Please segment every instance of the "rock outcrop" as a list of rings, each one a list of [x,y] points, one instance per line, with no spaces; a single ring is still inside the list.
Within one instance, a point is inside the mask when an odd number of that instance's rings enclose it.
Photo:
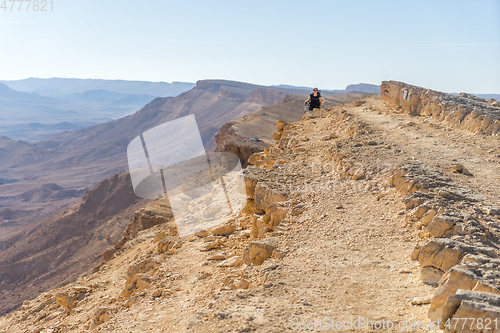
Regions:
[[[383,81],[380,87],[382,99],[390,103],[391,106],[409,114],[430,117],[454,127],[466,130],[475,134],[500,135],[500,106],[499,102],[492,99],[488,100],[482,99],[466,93],[462,93],[456,96],[435,91],[407,84],[402,82],[390,81]]]
[[[115,245],[115,249],[121,249],[126,242],[136,237],[139,232],[150,228],[159,224],[168,224],[171,230],[168,234],[173,235],[177,235],[177,228],[174,222],[173,215],[171,208],[167,201],[163,200],[159,200],[148,205],[144,208],[137,210],[123,232],[122,237]]]
[[[498,272],[500,249],[499,208],[489,201],[480,193],[457,184],[437,170],[418,163],[410,163],[396,169],[389,182],[404,196],[404,203],[410,211],[407,215],[407,221],[420,231],[420,237],[429,241],[422,246],[417,246],[412,256],[422,267],[421,279],[425,282],[439,285],[429,309],[429,317],[434,321],[439,320],[442,327],[455,332],[444,324],[455,318],[498,319],[498,294],[500,294],[500,276]],[[382,98],[392,106],[416,116],[427,116],[456,128],[467,130],[475,134],[491,135],[497,138],[500,132],[500,108],[498,102],[491,100],[486,100],[464,93],[454,96],[393,81],[383,82],[381,86]],[[453,171],[468,176],[474,176],[463,165],[455,163],[452,167]]]
[[[444,324],[451,319],[460,317],[456,312],[460,306],[446,305],[454,295],[462,291],[467,291],[467,301],[476,301],[485,306],[480,315],[470,309],[469,313],[465,306],[460,309],[460,315],[467,315],[463,318],[496,318],[496,299],[494,295],[483,297],[485,293],[500,295],[500,276],[498,272],[500,252],[500,230],[497,226],[499,221],[496,211],[480,194],[455,184],[450,179],[445,177],[437,170],[416,164],[410,164],[396,170],[390,180],[391,185],[395,186],[399,192],[405,195],[404,202],[408,209],[407,222],[420,231],[420,237],[429,241],[422,246],[417,246],[412,256],[422,267],[422,281],[439,284],[429,310],[429,317],[434,321],[440,320],[443,329]],[[473,298],[477,291],[477,301]],[[460,299],[457,295],[455,303]]]

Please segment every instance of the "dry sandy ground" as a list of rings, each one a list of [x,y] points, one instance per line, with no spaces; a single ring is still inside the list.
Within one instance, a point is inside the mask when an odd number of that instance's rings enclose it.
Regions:
[[[500,192],[499,175],[500,146],[498,138],[476,136],[453,130],[425,119],[390,113],[379,97],[368,97],[363,105],[346,104],[334,107],[334,112],[346,111],[352,115],[337,123],[338,118],[326,116],[310,117],[291,126],[292,135],[298,142],[295,148],[281,154],[282,166],[269,173],[269,182],[279,182],[288,190],[291,204],[296,213],[284,220],[277,231],[269,233],[285,256],[279,259],[268,259],[262,266],[218,268],[217,261],[206,259],[218,252],[241,254],[250,240],[243,229],[223,238],[224,246],[204,253],[198,250],[208,239],[195,237],[182,240],[182,245],[174,255],[157,254],[154,238],[165,226],[158,226],[143,232],[126,246],[122,253],[95,273],[78,281],[74,285],[48,293],[26,304],[21,310],[0,319],[0,332],[240,332],[260,332],[323,331],[336,324],[340,332],[386,331],[429,332],[437,331],[427,327],[411,328],[415,321],[429,323],[426,313],[429,305],[411,305],[412,298],[432,295],[435,288],[419,282],[419,264],[409,259],[414,246],[424,242],[406,221],[401,196],[386,183],[391,167],[399,162],[416,161],[436,167],[457,183],[470,187],[484,195],[492,203],[499,205]],[[124,287],[128,267],[145,259],[158,261],[161,265],[147,273],[152,285],[127,298],[119,297]],[[324,171],[321,167],[340,151],[365,170],[365,179],[340,181],[337,173]],[[53,299],[54,295],[72,289],[76,284],[92,288],[68,315]],[[251,281],[250,289],[220,290],[227,276],[241,277]],[[458,161],[473,173],[473,177],[452,173],[452,164]],[[107,321],[98,325],[92,324],[100,307],[109,314]],[[370,321],[375,325],[393,325],[393,329],[373,329],[362,321]],[[242,216],[238,221],[244,225],[250,217]],[[162,296],[153,298],[153,292],[163,290]],[[332,133],[339,137],[327,138]]]

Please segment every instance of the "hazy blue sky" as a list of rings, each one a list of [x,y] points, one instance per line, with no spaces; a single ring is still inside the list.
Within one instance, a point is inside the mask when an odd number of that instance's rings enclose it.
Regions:
[[[11,2],[7,0],[7,10],[0,9],[0,79],[20,79],[30,77],[64,77],[193,82],[201,79],[220,78],[262,84],[287,84],[319,87],[323,89],[340,89],[351,83],[364,82],[378,84],[383,80],[394,79],[446,92],[500,93],[500,0],[364,1],[174,1],[156,0],[140,1],[118,0],[53,0],[53,11],[42,12],[26,11],[27,0],[18,12],[19,0],[10,12]]]

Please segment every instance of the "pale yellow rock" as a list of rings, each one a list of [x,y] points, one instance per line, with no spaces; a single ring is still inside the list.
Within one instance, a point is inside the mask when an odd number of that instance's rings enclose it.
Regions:
[[[433,266],[422,267],[420,274],[420,277],[421,281],[427,284],[432,285],[437,285],[443,276],[444,272],[440,269]]]
[[[458,268],[454,267],[448,272],[444,276],[435,294],[432,302],[428,312],[429,317],[434,321],[441,319],[441,315],[445,304],[449,296],[454,295],[458,289],[472,290],[477,282],[475,281],[473,276],[468,271]]]
[[[226,236],[231,234],[236,231],[237,227],[231,224],[228,224],[221,226],[214,229],[213,228],[212,235]]]
[[[70,312],[75,306],[76,308],[77,302],[76,295],[72,295],[67,293],[62,293],[55,296],[56,301],[63,307],[65,308],[67,312]]]
[[[164,237],[159,241],[157,246],[158,252],[159,253],[164,253],[176,247],[178,247],[178,245],[175,238],[171,237]]]
[[[495,326],[495,322],[500,316],[500,296],[489,293],[462,290],[458,290],[456,294],[448,297],[442,311],[440,328],[444,329],[447,322],[455,323],[457,320],[462,321],[461,325],[457,326],[451,325],[447,327],[447,332],[464,332],[468,333],[479,332],[500,332],[500,326]],[[467,318],[468,324],[463,326],[463,318]],[[487,330],[485,323],[491,322]]]
[[[254,241],[250,242],[249,246],[245,252],[243,256],[243,263],[250,265],[261,265],[264,261],[272,256],[273,251],[277,246],[271,241],[265,240],[263,241]]]
[[[353,180],[358,180],[364,178],[365,176],[364,172],[361,170],[357,170],[352,177]]]
[[[208,257],[207,260],[225,260],[227,258],[225,254],[221,253],[219,253]]]
[[[421,248],[418,254],[418,261],[422,267],[429,266],[433,266],[444,271],[450,270],[449,269],[459,263],[464,254],[463,250],[454,243],[445,239],[433,239],[430,241]]]
[[[241,265],[242,261],[242,257],[240,256],[235,256],[221,262],[216,266],[221,267],[233,267]]]
[[[202,245],[199,249],[201,251],[207,251],[218,248],[224,244],[224,241],[221,239],[219,239],[214,241],[208,242]]]
[[[195,235],[202,238],[205,237],[209,236],[211,234],[209,230],[208,230],[202,229],[204,230],[199,230],[195,231]]]
[[[429,296],[420,297],[416,297],[412,299],[411,304],[414,305],[423,305],[432,303],[433,295],[427,295]]]
[[[276,125],[276,129],[278,133],[283,133],[284,129],[286,125],[286,122],[279,120],[281,121],[277,121]]]
[[[177,253],[177,249],[175,247],[170,249],[169,249],[166,251],[165,252],[166,255],[172,255]]]
[[[111,319],[111,314],[109,313],[109,309],[105,308],[100,308],[96,310],[94,317],[94,323],[99,324],[105,323]]]
[[[279,259],[285,256],[285,253],[284,253],[276,248],[275,248],[272,253],[271,258],[274,259]]]
[[[237,283],[235,283],[236,289],[248,289],[248,288],[250,285],[250,281],[249,281],[245,279],[240,279],[242,280],[237,281]]]
[[[76,285],[78,286],[73,286],[72,289],[77,293],[88,293],[92,292],[92,287],[82,286]]]
[[[421,225],[426,226],[430,223],[437,213],[437,211],[435,210],[429,210],[429,211],[425,213],[422,217],[421,221],[420,222]]]
[[[243,238],[247,238],[251,235],[252,231],[249,229],[245,230],[243,230],[240,232],[240,236]]]
[[[131,284],[127,284],[121,293],[120,296],[127,298],[128,297],[136,290],[136,286]]]
[[[157,288],[159,289],[154,290],[151,296],[154,298],[161,297],[163,293],[163,289],[161,288]]]
[[[413,210],[411,214],[417,218],[417,219],[421,219],[424,215],[425,214],[430,210],[430,207],[424,205],[420,205]]]
[[[148,288],[151,284],[151,280],[149,278],[145,277],[142,277],[137,280],[136,285],[139,290],[142,290]]]
[[[130,266],[127,271],[127,284],[134,285],[138,278],[142,276],[142,274],[148,272],[153,269],[154,269],[160,265],[161,264],[157,261],[150,258],[146,258],[133,265]]]
[[[427,227],[429,232],[430,233],[432,237],[440,237],[444,235],[446,231],[453,228],[455,224],[455,222],[449,218],[443,215],[439,214],[438,213],[432,220]]]

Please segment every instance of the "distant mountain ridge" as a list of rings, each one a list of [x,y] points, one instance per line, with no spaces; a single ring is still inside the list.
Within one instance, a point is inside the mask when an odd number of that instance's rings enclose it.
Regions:
[[[369,84],[365,83],[361,83],[357,84],[352,84],[347,86],[345,90],[345,93],[365,93],[376,94],[380,94],[380,86],[378,85]]]
[[[0,81],[0,135],[5,135],[13,139],[34,142],[65,130],[69,130],[106,122],[128,115],[140,109],[157,97],[173,97],[194,87],[194,83],[172,82],[174,83],[137,81],[109,80],[61,79],[57,78],[49,79],[30,78],[30,79],[11,81]],[[31,123],[39,123],[45,127],[36,129],[32,128]],[[54,126],[61,123],[72,124],[72,126]]]
[[[327,89],[323,89],[320,87],[317,88],[322,92],[323,95],[328,94],[333,94],[356,93],[363,93],[376,94],[380,94],[380,89],[379,85],[370,84],[366,83],[361,83],[357,84],[353,84],[349,85],[344,89],[333,89],[335,90]],[[289,89],[298,89],[306,91],[310,91],[314,88],[309,87],[286,85],[282,84],[280,85],[274,85],[273,87]]]
[[[500,94],[471,94],[474,95],[478,97],[486,99],[490,99],[492,98],[498,101],[500,101]]]
[[[62,97],[61,98],[62,100],[80,103],[89,103],[97,105],[106,104],[116,106],[125,106],[130,104],[143,106],[147,104],[157,97],[160,97],[155,95],[147,94],[130,94],[115,92],[107,90],[101,89],[95,90],[90,90],[80,93],[76,93]]]
[[[24,102],[47,103],[61,103],[57,99],[49,98],[51,97],[42,96],[35,92],[31,93],[23,92],[15,90],[11,88],[6,84],[0,83],[0,98],[4,100],[7,99],[16,100],[23,100]]]
[[[61,78],[50,78],[46,79],[38,78],[30,78],[19,80],[0,80],[3,83],[15,90],[23,92],[35,92],[43,95],[57,97],[94,90],[105,90],[118,93],[139,95],[143,94],[161,97],[171,97],[193,88],[196,84],[185,82],[174,82],[170,83],[164,82],[135,81],[117,80],[89,79]]]

